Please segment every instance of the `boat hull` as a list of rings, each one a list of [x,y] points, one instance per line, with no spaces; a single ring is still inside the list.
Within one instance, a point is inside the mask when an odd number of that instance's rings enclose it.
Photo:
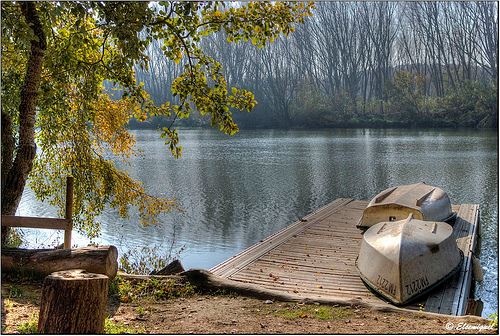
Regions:
[[[452,211],[451,206],[451,202],[448,196],[442,189],[422,183],[398,186],[386,189],[377,195],[370,201],[357,225],[361,229],[366,229],[380,222],[404,220],[411,213],[415,219],[429,221],[436,221],[447,222],[453,220],[455,215]]]
[[[396,305],[402,305],[406,304],[430,291],[451,276],[459,269],[463,256],[462,252],[458,248],[456,242],[452,235],[453,228],[444,222],[430,222],[414,219],[411,214],[406,220],[393,222],[383,222],[373,226],[364,233],[356,265],[363,281],[376,292]]]

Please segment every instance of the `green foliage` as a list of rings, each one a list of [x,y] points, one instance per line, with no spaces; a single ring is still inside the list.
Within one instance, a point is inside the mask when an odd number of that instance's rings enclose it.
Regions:
[[[394,74],[393,80],[388,82],[385,89],[389,104],[388,109],[388,119],[398,119],[409,123],[418,122],[418,118],[421,117],[421,112],[425,90],[425,79],[423,76],[405,71],[399,71]]]
[[[172,279],[160,279],[152,278],[135,282],[129,281],[118,276],[110,283],[109,295],[118,299],[120,302],[127,303],[136,301],[140,299],[160,300],[166,300],[179,297],[184,297],[193,295],[195,292],[195,288],[188,283],[182,283]]]
[[[22,297],[23,292],[21,287],[15,286],[17,285],[12,285],[9,287],[9,291],[8,296],[10,298],[18,298]]]
[[[17,331],[21,334],[37,334],[38,332],[38,317],[35,313],[29,320],[29,321],[23,323],[17,327]]]
[[[18,229],[12,228],[9,231],[5,244],[5,247],[10,248],[16,248],[20,247],[23,242],[23,232]]]
[[[140,316],[141,316],[145,315],[146,311],[144,307],[140,306],[138,306],[137,308],[136,306],[135,312]]]
[[[111,298],[115,298],[119,299],[120,293],[120,285],[122,281],[121,277],[118,274],[115,278],[109,281],[108,292],[108,296]]]
[[[108,293],[108,297],[115,298],[121,302],[129,302],[132,295],[132,283],[123,279],[120,276],[116,276],[109,284]]]
[[[4,307],[8,310],[13,308],[14,305],[14,301],[11,300],[7,298],[8,299],[4,299],[3,302]]]
[[[449,89],[443,97],[425,95],[425,78],[420,75],[404,71],[395,72],[394,79],[386,83],[385,92],[388,101],[373,99],[364,102],[360,99],[354,99],[345,92],[341,91],[329,97],[312,85],[302,85],[298,91],[292,111],[293,124],[314,127],[396,127],[419,126],[448,127],[468,127],[497,128],[498,120],[497,89],[495,85],[476,81],[467,81],[460,84],[454,89]]]
[[[108,318],[106,318],[104,322],[104,333],[107,334],[138,334],[145,333],[145,330],[141,329],[132,328],[121,323],[119,323],[115,322]]]
[[[179,283],[174,280],[161,280],[153,278],[148,281],[144,281],[137,284],[137,285],[134,289],[134,294],[136,298],[145,297],[151,297],[157,300],[165,300],[173,298],[190,296],[194,294],[194,287],[188,284]]]
[[[486,127],[496,127],[498,120],[497,90],[494,85],[482,83],[477,81],[467,81],[462,83],[454,90],[449,90],[443,98],[438,99],[437,104],[440,111],[450,123],[455,123],[463,126],[474,127],[482,123]]]
[[[324,94],[323,96],[320,91],[315,89],[313,83],[307,82],[301,83],[301,84],[297,90],[297,94],[292,106],[292,110],[291,114],[293,118],[301,120],[306,118],[315,119],[323,114],[327,113],[327,100]]]
[[[498,328],[498,312],[496,312],[489,315],[488,314],[488,318],[492,321],[490,321],[490,325],[494,328]]]
[[[221,63],[204,54],[200,46],[203,37],[224,30],[230,41],[248,41],[260,47],[282,34],[286,35],[311,12],[312,5],[304,3],[262,2],[237,5],[214,2],[203,3],[193,2],[36,2],[37,11],[47,39],[47,49],[44,55],[42,75],[37,105],[36,136],[38,151],[30,177],[30,185],[38,198],[48,201],[63,211],[65,177],[71,175],[75,177],[74,227],[91,238],[97,236],[101,228],[95,218],[109,205],[118,210],[121,216],[126,217],[131,208],[137,209],[143,224],[156,223],[158,214],[176,209],[176,201],[149,195],[143,185],[115,166],[115,161],[126,161],[130,156],[138,154],[134,151],[135,138],[125,129],[131,117],[141,121],[158,116],[170,117],[172,123],[161,133],[175,158],[182,154],[177,131],[173,126],[175,120],[188,118],[193,110],[211,119],[211,124],[226,134],[233,134],[239,130],[232,117],[232,110],[251,110],[256,103],[252,93],[240,88],[228,88]],[[2,93],[2,108],[17,125],[19,103],[33,32],[24,19],[18,2],[2,2]],[[162,42],[163,57],[173,62],[184,64],[184,70],[173,82],[171,88],[175,100],[156,107],[141,83],[135,81],[134,65],[148,69],[147,49],[153,40]],[[104,87],[104,81],[112,83],[119,93],[111,99]]]
[[[308,318],[323,320],[342,319],[347,317],[351,315],[350,309],[344,307],[340,307],[322,306],[311,305],[299,306],[296,305],[292,307],[282,308],[275,310],[274,315],[282,317],[289,319]]]

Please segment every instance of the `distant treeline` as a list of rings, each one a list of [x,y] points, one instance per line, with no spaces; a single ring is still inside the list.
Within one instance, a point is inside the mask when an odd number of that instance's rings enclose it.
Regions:
[[[250,42],[228,43],[223,32],[202,41],[204,49],[223,64],[229,85],[251,90],[259,103],[252,113],[234,113],[240,128],[283,127],[412,127],[424,126],[447,127],[498,127],[497,89],[498,85],[498,4],[493,2],[321,2],[316,4],[315,14],[286,38],[281,38],[261,49],[254,47]],[[149,51],[151,60],[149,71],[137,70],[137,79],[143,82],[157,104],[176,99],[170,93],[171,81],[183,71],[182,61],[178,66],[161,57],[161,42],[157,41]],[[132,122],[131,127],[157,127],[169,121],[156,119],[147,124]],[[208,122],[192,115],[184,124],[202,125]]]

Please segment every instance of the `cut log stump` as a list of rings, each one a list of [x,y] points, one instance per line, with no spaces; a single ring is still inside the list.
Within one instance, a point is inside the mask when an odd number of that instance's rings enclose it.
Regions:
[[[89,273],[84,270],[77,269],[75,270],[70,270],[55,272],[45,278],[43,286],[38,325],[38,332],[45,334],[102,334],[104,331],[104,323],[108,293],[108,284],[109,278],[101,274]]]
[[[1,255],[1,264],[2,272],[12,272],[10,271],[31,273],[46,276],[54,272],[73,269],[83,269],[89,272],[107,275],[111,279],[115,278],[118,267],[118,252],[116,246],[101,246],[97,247],[89,247],[70,249],[20,249],[2,248]]]

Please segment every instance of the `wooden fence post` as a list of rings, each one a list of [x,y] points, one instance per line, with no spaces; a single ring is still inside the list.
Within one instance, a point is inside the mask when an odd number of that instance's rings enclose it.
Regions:
[[[72,221],[73,209],[73,179],[72,175],[67,177],[66,192],[66,202],[65,217],[68,221],[68,225],[65,230],[64,239],[64,248],[66,249],[71,248],[71,238],[73,225]]]

